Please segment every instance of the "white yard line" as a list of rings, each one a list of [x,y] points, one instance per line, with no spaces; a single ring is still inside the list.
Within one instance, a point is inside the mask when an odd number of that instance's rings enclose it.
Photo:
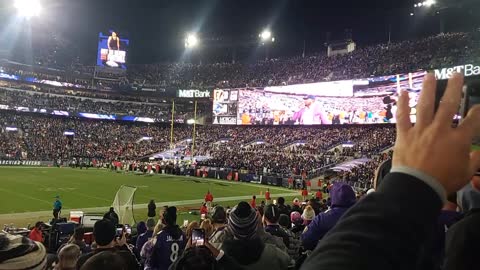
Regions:
[[[23,218],[39,216],[43,216],[52,215],[52,210],[47,211],[25,212],[20,213],[16,213],[0,214],[0,224],[2,219],[3,218]],[[197,199],[193,200],[174,201],[166,202],[156,202],[157,207],[163,207],[164,205],[175,206],[179,206],[199,204],[199,205],[204,202],[204,199]],[[106,212],[110,206],[104,206],[102,207],[67,209],[62,210],[64,217],[66,212],[67,213],[71,211],[97,212]],[[242,200],[250,200],[251,196],[241,196],[225,197],[215,198],[213,203],[224,202]],[[280,194],[272,194],[272,197],[280,197],[293,196],[298,193],[284,193]],[[134,210],[139,209],[146,209],[148,204],[134,204],[133,207]],[[263,195],[258,195],[256,199],[261,199],[266,197]]]

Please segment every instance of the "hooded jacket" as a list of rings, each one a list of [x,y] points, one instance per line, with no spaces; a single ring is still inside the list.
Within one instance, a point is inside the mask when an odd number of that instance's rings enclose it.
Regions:
[[[289,256],[281,250],[273,245],[264,243],[258,236],[256,238],[248,240],[226,240],[223,245],[223,249],[226,254],[232,257],[241,265],[250,270],[279,269],[277,270],[288,269],[290,262]]]
[[[352,188],[348,185],[344,183],[335,183],[330,192],[331,204],[331,208],[325,212],[320,214],[315,217],[308,227],[306,227],[301,237],[302,243],[305,249],[309,250],[313,250],[317,244],[330,229],[333,228],[342,215],[356,202],[356,197]]]

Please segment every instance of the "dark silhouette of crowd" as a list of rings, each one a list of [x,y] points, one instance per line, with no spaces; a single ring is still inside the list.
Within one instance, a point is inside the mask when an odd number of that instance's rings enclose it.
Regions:
[[[168,87],[188,89],[243,87],[263,87],[272,85],[284,85],[363,78],[378,76],[400,74],[422,70],[428,70],[478,62],[479,58],[475,50],[479,43],[480,38],[478,33],[445,33],[414,40],[409,40],[385,44],[379,44],[361,47],[349,54],[328,57],[323,53],[317,53],[303,57],[299,56],[286,58],[282,57],[254,62],[218,63],[205,63],[201,64],[185,63],[163,63],[144,65],[130,65],[126,75],[109,74],[107,70],[94,75],[94,68],[77,64],[69,66],[62,65],[56,69],[46,69],[52,61],[48,61],[39,66],[28,67],[5,62],[1,65],[8,74],[27,75],[43,79],[70,83],[78,85],[82,88],[113,90],[122,89],[122,85],[146,86],[159,89]]]
[[[427,70],[458,65],[462,65],[466,63],[478,62],[478,55],[474,52],[479,40],[477,34],[463,33],[446,33],[417,40],[411,40],[387,44],[380,44],[360,48],[349,54],[329,57],[323,54],[308,55],[304,58],[300,56],[289,58],[278,58],[252,63],[224,63],[202,64],[178,63],[131,66],[128,72],[129,79],[163,86],[186,87],[195,87],[199,88],[213,86],[220,87],[262,87],[273,85],[295,84],[361,78],[406,73],[416,71],[420,69]]]

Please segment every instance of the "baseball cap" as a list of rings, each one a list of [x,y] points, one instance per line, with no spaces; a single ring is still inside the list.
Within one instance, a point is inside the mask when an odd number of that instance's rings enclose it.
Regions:
[[[315,100],[317,98],[313,95],[308,95],[304,97],[305,101],[307,99],[311,99]]]

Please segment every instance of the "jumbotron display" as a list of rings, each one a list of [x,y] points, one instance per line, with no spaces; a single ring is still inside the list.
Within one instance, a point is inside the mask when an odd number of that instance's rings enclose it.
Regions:
[[[425,70],[413,73],[369,78],[365,79],[351,80],[259,88],[224,89],[215,91],[213,112],[215,124],[260,125],[312,125],[394,123],[395,123],[396,102],[401,89],[409,91],[412,123],[416,121],[416,106],[425,73]]]
[[[107,35],[99,32],[98,50],[97,55],[97,66],[116,68],[126,69],[127,55],[129,43],[128,39],[121,37],[119,32],[112,30],[110,30]]]

